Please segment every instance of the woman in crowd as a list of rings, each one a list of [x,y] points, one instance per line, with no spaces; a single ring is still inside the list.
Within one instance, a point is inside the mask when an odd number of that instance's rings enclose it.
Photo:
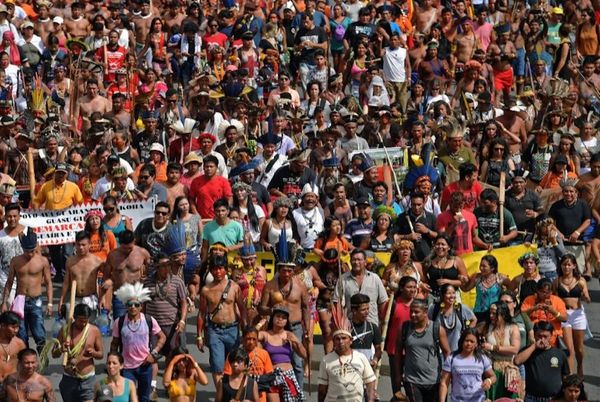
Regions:
[[[266,331],[260,331],[258,340],[262,343],[263,349],[269,353],[274,369],[275,379],[269,391],[268,399],[271,400],[271,394],[277,394],[288,393],[297,397],[293,400],[299,401],[303,399],[303,393],[299,386],[293,370],[292,362],[294,353],[298,354],[302,359],[306,359],[306,350],[301,341],[297,339],[291,331],[289,320],[289,312],[287,308],[282,306],[274,306],[272,311],[269,323]]]
[[[248,375],[248,369],[250,365],[250,360],[247,352],[243,348],[238,348],[229,353],[227,360],[231,367],[231,374],[225,374],[221,380],[216,384],[216,393],[215,402],[244,402],[248,401],[253,402],[259,402],[259,396],[258,387],[254,377]]]
[[[375,209],[374,217],[375,223],[371,236],[369,245],[369,249],[374,252],[389,252],[392,250],[394,243],[394,239],[390,229],[392,223],[396,218],[396,213],[392,208],[382,205]]]
[[[558,272],[559,260],[565,252],[562,236],[558,232],[553,219],[548,217],[537,223],[536,228],[536,235],[537,251],[539,259],[538,268],[541,276],[553,282],[558,276]],[[525,301],[525,297],[520,297],[521,302]]]
[[[588,323],[582,302],[590,303],[591,299],[588,290],[587,283],[580,273],[577,264],[576,257],[572,254],[566,254],[561,257],[558,273],[559,275],[553,284],[553,289],[555,294],[563,300],[567,309],[567,321],[562,324],[565,343],[568,343],[567,338],[571,335],[574,348],[575,356],[569,354],[569,358],[572,368],[574,356],[577,361],[577,374],[583,377],[584,341],[585,335],[588,328]]]
[[[115,236],[111,230],[105,230],[104,226],[102,222],[103,217],[101,212],[97,210],[90,210],[84,218],[85,224],[84,230],[90,235],[90,253],[94,254],[104,262],[105,262],[110,252],[111,251],[117,248],[117,242]]]
[[[480,170],[480,181],[498,187],[500,183],[500,179],[501,173],[505,173],[507,178],[505,185],[507,188],[510,184],[510,173],[515,170],[515,165],[509,154],[508,146],[504,138],[500,137],[501,138],[494,138],[489,144],[488,157],[482,162]]]
[[[119,242],[119,234],[126,230],[133,230],[131,219],[121,214],[117,205],[116,197],[109,195],[103,199],[103,208],[105,215],[102,221],[102,226],[105,231],[110,231],[114,236],[118,246]]]
[[[531,321],[527,315],[521,312],[520,307],[518,304],[518,300],[514,293],[508,290],[506,290],[501,293],[499,301],[506,304],[508,306],[510,315],[512,318],[512,322],[518,327],[520,335],[520,344],[522,349],[534,342],[533,325]],[[521,375],[524,375],[524,370]]]
[[[390,263],[383,272],[382,279],[384,286],[393,291],[397,291],[399,281],[404,277],[408,276],[414,278],[417,283],[417,297],[425,299],[429,292],[429,286],[423,280],[423,269],[421,263],[413,261],[414,242],[407,240],[396,240],[392,249],[393,253],[390,259]]]
[[[233,196],[232,210],[237,210],[241,221],[248,225],[244,228],[249,231],[252,241],[255,245],[259,244],[261,232],[265,219],[265,213],[261,207],[253,202],[252,190],[251,186],[241,181],[237,181],[232,187]]]
[[[588,400],[584,387],[584,382],[583,378],[578,375],[572,374],[565,377],[563,381],[560,393],[555,398],[550,401],[553,402],[575,402],[582,401],[587,402]]]
[[[488,392],[488,398],[493,401],[502,397],[514,398],[518,394],[520,385],[518,368],[512,364],[512,360],[520,350],[520,335],[518,327],[514,323],[508,307],[505,303],[497,302],[491,305],[489,312],[489,322],[483,326],[482,331],[485,340],[482,345],[482,349],[488,352],[493,362],[493,368],[497,381],[494,385]]]
[[[95,395],[99,396],[106,395],[112,395],[111,401],[116,402],[138,402],[138,398],[137,394],[136,385],[133,381],[122,376],[121,373],[123,369],[124,360],[121,354],[114,352],[109,352],[107,356],[106,365],[106,369],[107,377],[99,382],[95,384]]]
[[[278,197],[273,203],[273,210],[271,214],[271,217],[265,220],[262,226],[260,241],[264,251],[271,251],[278,241],[282,230],[285,228],[286,232],[286,236],[288,240],[294,239],[298,240],[299,238],[295,232],[296,232],[295,220],[289,218],[292,206],[292,201],[286,197]]]
[[[151,22],[149,31],[147,35],[147,39],[146,43],[142,49],[138,54],[138,59],[145,57],[148,65],[152,67],[159,74],[168,67],[167,58],[167,34],[164,29],[163,21],[160,17],[156,17]]]
[[[198,214],[195,214],[190,211],[190,203],[187,196],[179,196],[174,200],[173,211],[171,217],[171,223],[179,222],[183,224],[185,228],[186,238],[186,260],[183,272],[185,284],[187,284],[191,281],[196,268],[200,262],[200,248],[203,230],[202,220]]]
[[[439,300],[441,286],[445,284],[450,284],[457,288],[468,281],[468,274],[463,260],[459,257],[452,254],[451,243],[449,239],[445,235],[441,234],[434,240],[433,247],[433,254],[426,260],[423,263],[425,277],[424,279],[431,289],[431,293],[436,300]]]
[[[489,254],[482,257],[479,268],[480,272],[475,274],[470,277],[468,282],[461,287],[462,291],[469,291],[475,288],[476,292],[476,298],[473,310],[479,322],[483,322],[488,318],[490,306],[498,300],[503,287],[510,284],[509,279],[504,275],[498,272],[498,261],[493,255]]]
[[[334,216],[330,216],[324,220],[324,230],[319,235],[315,243],[314,253],[321,257],[323,257],[325,250],[334,249],[338,251],[338,253],[348,253],[354,248],[343,235],[342,224],[338,218]]]
[[[509,286],[510,289],[515,292],[519,299],[519,300],[523,300],[527,297],[536,293],[537,283],[541,278],[538,268],[540,261],[537,255],[531,252],[527,252],[519,257],[518,261],[524,272],[513,278]]]
[[[486,355],[482,353],[479,343],[479,337],[477,331],[473,328],[467,328],[462,333],[458,342],[458,349],[445,360],[442,370],[442,376],[440,380],[440,391],[439,400],[444,402],[447,398],[449,385],[452,383],[450,401],[463,401],[463,400],[483,402],[486,398],[485,392],[489,390],[497,381],[490,360]]]
[[[97,181],[102,177],[102,168],[96,157],[91,155],[82,162],[83,167],[88,172],[80,175],[80,179],[77,183],[81,191],[84,198],[84,202],[88,203],[92,202],[92,197],[93,191]]]
[[[196,383],[203,385],[208,385],[208,379],[206,375],[200,367],[193,356],[183,351],[179,350],[170,361],[164,373],[163,380],[164,386],[168,393],[171,402],[194,402],[196,399]]]
[[[472,310],[467,306],[457,301],[457,290],[452,284],[444,284],[440,290],[441,296],[440,301],[429,306],[428,317],[433,321],[439,321],[441,326],[445,329],[450,350],[454,352],[459,350],[461,344],[459,340],[463,331],[468,328],[475,328],[478,321]]]

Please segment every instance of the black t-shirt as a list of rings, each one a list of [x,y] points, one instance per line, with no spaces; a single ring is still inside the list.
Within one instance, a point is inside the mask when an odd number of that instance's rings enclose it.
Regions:
[[[549,216],[555,220],[557,229],[567,238],[587,219],[591,219],[591,210],[587,203],[579,199],[578,199],[573,206],[567,206],[564,200],[560,200],[551,205],[549,212]]]
[[[316,180],[316,176],[313,170],[307,167],[304,170],[301,174],[293,173],[288,165],[286,165],[277,170],[274,175],[268,186],[268,189],[276,189],[290,197],[300,198],[299,197],[303,188],[306,183],[314,183]]]
[[[294,45],[299,45],[304,42],[308,41],[319,44],[323,43],[327,41],[327,36],[323,28],[315,26],[315,27],[309,30],[303,27],[299,29],[295,37]],[[310,47],[306,48],[303,48],[301,52],[301,59],[302,61],[310,64],[314,64],[314,55],[317,49],[315,48]]]
[[[369,38],[376,32],[376,26],[373,24],[363,24],[359,22],[352,22],[346,30],[344,38],[348,41],[351,47],[354,48],[358,42],[361,35],[364,35]]]
[[[562,382],[562,378],[570,373],[567,356],[562,350],[552,347],[551,349],[545,350],[536,349],[525,363],[526,377],[526,393],[529,395],[542,398],[547,398],[556,396],[560,391]]]
[[[167,224],[167,228],[160,232],[155,232],[153,225],[153,218],[146,218],[136,228],[134,232],[136,245],[145,248],[150,254],[154,258],[160,254],[164,248],[165,241],[168,231],[169,222]]]
[[[419,217],[415,217],[413,213],[408,211],[399,215],[392,229],[393,234],[407,235],[413,233],[409,225],[408,218],[412,224],[413,229],[417,223],[421,223],[434,232],[436,229],[436,219],[434,215],[426,211]],[[422,235],[420,241],[412,241],[415,246],[414,252],[416,261],[422,261],[431,254],[432,240],[428,235]]]
[[[381,331],[377,325],[370,322],[358,323],[352,322],[352,332],[353,342],[351,346],[352,349],[371,349],[371,345],[377,345],[381,343]]]
[[[270,195],[266,187],[261,184],[257,182],[252,182],[251,186],[252,192],[256,194],[257,203],[262,206],[267,204],[272,201],[271,200]]]
[[[530,233],[535,233],[536,218],[526,216],[525,212],[527,209],[537,211],[541,205],[540,197],[534,192],[528,189],[525,189],[525,193],[522,198],[518,199],[514,197],[512,192],[507,193],[505,206],[512,214],[519,231],[526,231]]]

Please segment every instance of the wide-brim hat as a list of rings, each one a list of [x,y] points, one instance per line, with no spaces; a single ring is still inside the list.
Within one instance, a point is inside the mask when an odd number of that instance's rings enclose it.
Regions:
[[[202,165],[203,161],[202,160],[198,154],[194,152],[190,152],[186,157],[184,161],[183,166],[186,166],[191,163],[197,163],[200,165]]]
[[[89,51],[89,49],[86,43],[85,43],[79,39],[68,39],[66,43],[66,47],[72,52],[75,47],[75,46],[79,46],[82,50],[84,53]]]
[[[81,69],[87,70],[94,74],[99,74],[103,72],[103,65],[93,60],[88,58],[85,58],[81,60],[81,64],[80,65]]]

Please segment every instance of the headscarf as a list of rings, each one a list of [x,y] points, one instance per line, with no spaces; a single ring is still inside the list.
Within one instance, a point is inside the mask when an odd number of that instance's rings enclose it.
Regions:
[[[381,107],[384,106],[390,106],[390,101],[389,97],[388,92],[381,77],[375,75],[372,79],[368,89],[369,106]],[[377,96],[373,95],[373,90],[374,86],[381,87],[381,93]]]
[[[10,59],[10,63],[19,66],[21,65],[20,53],[15,41],[14,35],[12,31],[9,30],[4,32],[2,37],[3,41],[7,41],[9,44],[9,49],[3,49],[9,53]]]

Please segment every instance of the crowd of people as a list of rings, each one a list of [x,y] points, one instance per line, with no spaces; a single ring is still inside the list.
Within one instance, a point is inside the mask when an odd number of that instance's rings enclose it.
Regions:
[[[63,401],[196,401],[197,388],[213,381],[215,402],[300,402],[315,384],[319,402],[379,400],[378,385],[392,386],[394,402],[482,401],[568,402],[588,400],[584,388],[584,341],[592,336],[583,304],[592,302],[587,283],[600,274],[600,33],[600,3],[596,0],[372,0],[187,0],[2,0],[0,10],[0,401],[55,401],[59,392]],[[47,232],[23,219],[55,213],[59,222],[73,223],[72,207],[85,207],[84,229],[75,233],[73,242],[46,242]],[[152,216],[140,221],[128,215],[127,204],[154,199]],[[510,258],[523,269],[516,276],[496,250],[521,245]],[[50,364],[62,367],[58,393],[44,373]],[[477,269],[463,259],[484,250]],[[52,329],[45,325],[45,316],[57,317]],[[318,361],[318,376],[311,380],[311,370]]]

